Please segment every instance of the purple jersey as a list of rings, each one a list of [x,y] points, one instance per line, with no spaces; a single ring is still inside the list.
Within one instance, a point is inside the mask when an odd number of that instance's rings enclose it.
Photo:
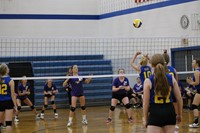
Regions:
[[[136,93],[139,92],[143,91],[143,85],[141,84],[135,84],[133,88],[133,89]]]
[[[28,83],[24,86],[21,82],[18,86],[18,91],[20,91],[22,93],[27,92],[31,87],[29,83]],[[17,97],[17,98],[21,99],[25,99],[27,96],[28,95],[19,96],[19,93]]]
[[[198,91],[200,91],[200,83],[197,85],[195,85],[195,89]],[[195,83],[195,79],[196,81],[194,74],[192,78]],[[198,70],[200,73],[200,68],[195,69]]]
[[[51,87],[48,87],[47,83],[46,85],[45,83],[44,90],[44,91],[49,92],[53,92],[53,91],[58,89],[56,87],[53,83]]]
[[[129,86],[129,81],[125,76],[124,81],[121,82],[119,79],[119,77],[117,77],[113,82],[112,86],[115,86],[117,88],[120,86]],[[115,92],[112,93],[115,93],[120,94],[124,93],[128,93],[127,92],[125,89],[121,89]]]
[[[84,95],[83,86],[83,81],[85,81],[85,78],[71,78],[73,79],[69,79],[68,83],[71,84],[72,88],[71,93],[72,96],[77,96],[75,97],[83,96]]]

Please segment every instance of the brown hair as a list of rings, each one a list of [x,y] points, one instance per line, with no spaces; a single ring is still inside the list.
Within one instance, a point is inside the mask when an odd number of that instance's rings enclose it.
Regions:
[[[125,69],[122,68],[118,69],[118,75],[120,71],[121,71],[122,69],[125,74]]]
[[[155,67],[154,72],[154,90],[157,95],[161,94],[161,96],[166,97],[168,95],[170,87],[169,84],[166,74],[166,70],[165,67],[166,69],[165,65],[166,66],[163,56],[160,54],[156,54],[152,56],[151,61],[152,66]]]
[[[196,61],[196,65],[197,63],[199,68],[200,66],[200,59],[195,59]]]
[[[164,53],[162,54],[164,58],[166,65],[170,62],[170,58],[168,53],[166,52],[168,51],[164,51]]]

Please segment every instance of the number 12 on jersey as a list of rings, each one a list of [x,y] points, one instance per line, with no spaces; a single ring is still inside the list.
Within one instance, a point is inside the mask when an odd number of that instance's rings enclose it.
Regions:
[[[2,84],[0,88],[0,94],[3,95],[7,95],[7,85],[6,84]]]

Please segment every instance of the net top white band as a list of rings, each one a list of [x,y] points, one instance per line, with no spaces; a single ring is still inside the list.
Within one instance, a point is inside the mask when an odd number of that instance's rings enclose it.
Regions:
[[[79,76],[50,76],[46,77],[48,76],[44,77],[25,77],[27,78],[21,77],[14,77],[11,79],[16,80],[24,80],[22,79],[30,80],[34,80],[49,79],[60,79],[75,78],[102,78],[113,77],[117,77],[121,75],[117,74],[114,74],[112,75],[95,75]],[[177,74],[191,74],[195,72],[193,71],[189,71],[185,72],[177,72]],[[130,76],[139,76],[139,74],[126,74],[122,75],[127,77]]]

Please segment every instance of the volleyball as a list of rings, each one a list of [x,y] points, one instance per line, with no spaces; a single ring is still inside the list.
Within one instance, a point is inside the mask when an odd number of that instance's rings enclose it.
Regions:
[[[133,26],[136,28],[140,28],[142,24],[142,21],[139,19],[135,19],[133,22]]]

